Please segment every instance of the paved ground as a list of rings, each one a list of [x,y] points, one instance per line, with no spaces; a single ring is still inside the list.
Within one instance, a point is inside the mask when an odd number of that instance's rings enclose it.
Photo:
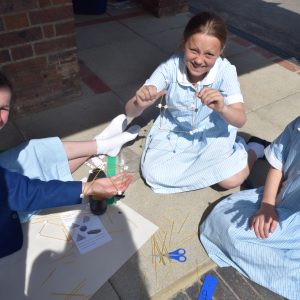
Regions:
[[[244,277],[238,273],[235,269],[230,267],[226,268],[218,268],[211,270],[205,274],[191,285],[184,289],[180,291],[170,299],[175,300],[193,300],[198,299],[199,293],[203,285],[204,279],[207,274],[211,275],[217,278],[218,282],[213,295],[213,300],[246,300],[250,299],[257,300],[283,300],[286,299],[253,282]]]
[[[275,1],[269,0],[250,0],[246,1],[232,0],[200,0],[189,0],[191,11],[208,10],[213,10],[222,16],[230,26],[230,29],[248,38],[253,38],[255,42],[263,45],[274,51],[278,51],[287,58],[295,57],[300,59],[300,41],[298,31],[300,20],[300,5],[298,0],[279,0]]]
[[[115,116],[124,111],[124,104],[151,73],[157,65],[177,50],[184,25],[190,17],[189,13],[158,19],[148,14],[134,5],[109,6],[108,13],[100,16],[76,16],[76,30],[82,80],[82,96],[71,103],[14,121],[5,130],[7,138],[6,142],[0,141],[0,147],[13,146],[25,139],[57,135],[67,140],[92,138]],[[199,242],[197,232],[200,219],[215,200],[240,189],[224,192],[211,188],[185,193],[170,195],[154,194],[144,183],[137,172],[136,180],[130,187],[122,201],[153,222],[160,228],[156,236],[157,240],[166,235],[170,250],[180,245],[186,249],[188,257],[187,263],[152,264],[151,242],[146,243],[96,294],[92,299],[116,299],[135,300],[151,298],[156,299],[172,299],[181,290],[181,294],[195,299],[200,287],[199,277],[216,267],[206,254]],[[274,139],[291,120],[300,114],[300,68],[296,64],[258,46],[235,33],[231,33],[226,50],[226,56],[237,68],[241,86],[245,99],[248,121],[239,134],[246,136],[256,135],[269,140]],[[235,272],[218,269],[214,274],[221,277],[217,299],[232,299],[222,296],[224,285],[238,299],[257,299],[257,292],[265,299],[278,299],[274,296],[265,297],[260,287],[254,286],[256,292],[252,292],[252,283],[247,298],[241,296],[228,276],[237,281],[244,280]],[[139,121],[144,126],[136,142],[128,146],[138,158],[141,154],[146,135],[153,116],[158,113],[154,109],[143,116]],[[250,185],[257,186],[263,184],[266,165],[261,160],[255,166],[249,180]],[[87,175],[87,168],[83,166],[74,176],[77,180]],[[244,285],[249,288],[250,282]],[[190,295],[191,289],[196,292]]]

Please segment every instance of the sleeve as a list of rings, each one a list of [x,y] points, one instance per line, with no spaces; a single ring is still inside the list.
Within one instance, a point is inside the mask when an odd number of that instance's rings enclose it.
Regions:
[[[170,58],[168,61],[164,62],[157,67],[157,68],[152,74],[149,79],[147,79],[144,85],[152,85],[156,86],[158,92],[160,92],[160,91],[168,88],[169,84],[171,81],[171,65],[174,64],[174,59]]]
[[[282,170],[284,164],[287,159],[289,152],[294,131],[297,130],[300,122],[300,118],[299,117],[293,121],[289,124],[287,126],[284,130],[265,150],[265,155],[270,164],[275,168],[279,170]]]
[[[240,86],[235,66],[230,64],[229,61],[224,70],[223,78],[220,87],[220,91],[224,97],[224,100],[226,105],[230,105],[235,103],[244,102],[243,97],[241,93]]]
[[[0,167],[0,208],[7,208],[16,211],[30,211],[40,209],[77,204],[81,203],[80,195],[82,190],[82,183],[78,181],[66,182],[55,180],[53,180],[46,182],[36,179],[30,179],[27,177]]]

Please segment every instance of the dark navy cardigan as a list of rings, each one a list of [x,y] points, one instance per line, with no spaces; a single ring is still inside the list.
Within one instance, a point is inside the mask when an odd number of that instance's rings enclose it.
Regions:
[[[0,167],[0,258],[8,255],[20,249],[23,243],[23,237],[22,228],[16,211],[32,211],[47,208],[63,206],[77,204],[81,202],[80,195],[82,191],[82,183],[77,181],[71,182],[62,182],[57,180],[53,180],[46,182],[35,179],[30,179],[27,177]]]

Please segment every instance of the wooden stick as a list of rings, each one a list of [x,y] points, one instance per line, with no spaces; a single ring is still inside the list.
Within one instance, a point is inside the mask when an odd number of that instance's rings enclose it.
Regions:
[[[171,262],[171,259],[169,257],[169,252],[166,247],[167,232],[166,232],[162,246],[162,252],[166,253],[165,254],[164,256],[168,258],[166,259],[170,260],[168,261]]]
[[[162,252],[159,247],[158,243],[157,243],[156,239],[154,239],[155,245],[157,249],[159,254],[160,260],[165,266],[166,264],[164,258],[164,256]]]
[[[197,234],[199,233],[195,232],[189,235],[183,240],[175,245],[175,247],[179,247],[180,246],[189,240],[193,238],[193,237],[199,235]]]
[[[54,268],[48,275],[45,280],[44,280],[40,286],[40,288],[48,281],[56,270],[56,268]]]
[[[180,233],[185,223],[189,216],[189,215],[188,213],[182,224],[178,232],[179,233]]]
[[[174,226],[174,219],[172,223],[171,230],[169,240],[169,246],[171,246],[171,242],[172,234]]]
[[[49,236],[44,234],[40,234],[40,236],[48,238],[57,239],[55,240],[69,241],[66,239],[59,238],[57,237]]]
[[[75,297],[86,297],[86,295],[85,294],[69,293],[64,293],[54,292],[49,293],[52,295],[60,296]]]

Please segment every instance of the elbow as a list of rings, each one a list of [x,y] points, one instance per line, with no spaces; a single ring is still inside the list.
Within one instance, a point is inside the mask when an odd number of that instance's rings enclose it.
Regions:
[[[247,117],[245,111],[242,116],[242,117],[238,123],[237,125],[236,123],[236,127],[238,128],[241,128],[245,125],[247,121]]]

